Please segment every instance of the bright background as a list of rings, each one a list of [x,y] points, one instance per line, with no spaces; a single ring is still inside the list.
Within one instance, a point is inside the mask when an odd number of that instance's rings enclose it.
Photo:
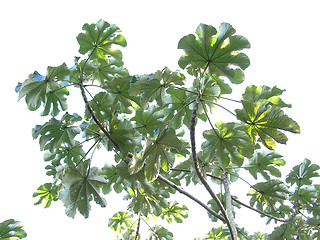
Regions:
[[[319,143],[319,74],[320,38],[319,29],[320,17],[318,1],[307,0],[303,1],[270,0],[266,1],[249,0],[221,1],[173,1],[100,1],[94,0],[60,1],[11,0],[0,2],[0,44],[1,48],[0,62],[2,90],[0,97],[1,120],[0,199],[0,222],[11,217],[22,222],[30,240],[45,239],[113,239],[112,230],[107,228],[107,220],[118,210],[126,210],[126,202],[114,201],[115,197],[107,196],[108,208],[93,207],[89,219],[85,219],[78,213],[74,221],[65,215],[63,204],[59,201],[48,209],[33,205],[32,193],[42,184],[51,180],[45,174],[43,156],[37,141],[32,141],[31,130],[34,125],[44,123],[48,119],[40,119],[38,112],[29,112],[23,100],[17,103],[17,95],[14,91],[17,82],[22,82],[35,70],[45,75],[47,66],[57,66],[64,62],[71,67],[78,50],[76,38],[84,23],[95,23],[101,18],[120,27],[129,45],[123,50],[125,65],[132,74],[150,73],[167,66],[172,70],[178,69],[177,60],[183,53],[176,48],[180,38],[189,33],[194,33],[197,26],[202,22],[218,28],[221,22],[230,22],[239,34],[245,36],[253,46],[246,52],[251,60],[251,66],[245,71],[246,79],[242,88],[249,84],[275,86],[287,89],[282,98],[294,106],[290,109],[285,109],[286,113],[301,125],[301,135],[290,134],[287,145],[278,147],[279,153],[284,155],[289,167],[299,164],[305,157],[316,163],[320,164],[318,155]],[[174,233],[175,239],[191,239],[205,236],[212,226],[204,210],[198,206],[194,206],[185,198],[181,196],[180,201],[184,203],[191,209],[189,218],[184,224],[168,226],[169,230]],[[245,210],[242,215],[237,215],[239,226],[246,226],[249,231],[264,231],[265,227],[264,219],[260,221],[257,213],[248,214]],[[141,227],[147,229],[146,224]]]

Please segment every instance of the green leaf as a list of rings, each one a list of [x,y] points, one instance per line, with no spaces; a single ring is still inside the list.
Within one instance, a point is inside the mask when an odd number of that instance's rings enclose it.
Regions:
[[[174,221],[178,223],[182,223],[183,222],[183,218],[187,218],[188,216],[188,209],[185,205],[181,204],[178,203],[174,201],[175,202],[169,203],[168,208],[164,209],[162,209],[162,212],[160,216],[162,219],[166,219],[169,224],[171,224],[173,220]]]
[[[316,164],[311,164],[311,161],[308,159],[304,159],[302,163],[294,167],[293,168],[290,172],[286,179],[286,182],[292,184],[290,185],[297,184],[300,188],[300,186],[307,185],[312,185],[312,181],[311,178],[320,176],[320,171],[319,173],[320,166]]]
[[[93,74],[93,78],[98,81],[103,86],[107,83],[115,78],[127,77],[129,74],[127,69],[123,67],[123,63],[120,59],[109,58],[108,61],[101,63],[97,66],[97,70]]]
[[[62,117],[61,121],[57,120],[54,118],[50,119],[48,122],[41,126],[36,126],[33,130],[32,134],[34,139],[40,136],[39,141],[41,151],[42,150],[48,150],[52,153],[55,153],[56,149],[57,149],[61,146],[67,146],[72,147],[76,144],[74,139],[76,135],[80,133],[79,127],[74,127],[73,124],[74,123],[81,120],[81,117],[76,115],[71,115],[67,113]]]
[[[57,67],[48,67],[46,76],[42,76],[37,72],[30,74],[28,79],[24,81],[19,92],[19,96],[18,100],[24,97],[27,104],[28,109],[32,111],[37,110],[40,106],[42,102],[44,106],[44,110],[42,115],[47,116],[51,110],[51,116],[56,116],[60,113],[59,105],[62,111],[64,111],[67,109],[66,96],[70,94],[67,89],[59,84],[71,73],[64,62],[63,64]]]
[[[196,76],[200,74],[201,70],[208,69],[210,74],[228,77],[231,82],[237,84],[241,83],[244,79],[244,75],[242,71],[248,67],[250,63],[249,58],[243,53],[239,53],[239,51],[250,47],[249,41],[243,37],[238,35],[234,35],[235,30],[229,23],[222,23],[219,29],[219,34],[214,27],[204,24],[200,24],[196,30],[196,32],[198,39],[192,34],[186,36],[181,39],[178,44],[178,49],[183,49],[186,54],[179,58],[179,66],[183,69],[187,68],[189,73],[191,73]]]
[[[263,211],[264,207],[265,206],[269,207],[272,211],[274,211],[275,205],[276,203],[280,201],[280,202],[287,199],[287,197],[290,192],[286,186],[282,181],[278,180],[270,180],[266,182],[261,182],[256,184],[251,187],[254,188],[247,193],[252,196],[250,200],[250,205],[253,206],[256,204],[257,209]]]
[[[267,237],[267,240],[281,239],[284,240],[294,240],[298,238],[296,238],[298,234],[298,233],[296,229],[289,226],[289,224],[285,224],[287,223],[280,225],[280,226],[275,228],[273,232]]]
[[[149,229],[151,232],[150,236],[146,239],[149,240],[159,240],[157,239],[166,240],[173,240],[173,234],[170,232],[165,228],[159,225],[157,225],[154,227]]]
[[[113,231],[121,233],[123,230],[132,228],[133,226],[134,228],[134,222],[131,214],[127,212],[123,212],[121,211],[116,213],[109,219],[108,223],[108,227],[110,227]]]
[[[181,85],[185,77],[181,74],[177,72],[172,72],[167,68],[165,68],[161,71],[159,71],[152,75],[151,80],[149,76],[144,76],[134,83],[129,90],[129,94],[132,96],[137,95],[141,93],[141,99],[140,103],[142,108],[147,109],[148,107],[148,103],[156,99],[158,106],[163,106],[164,102],[165,93],[165,89],[173,85]]]
[[[136,148],[140,147],[142,138],[140,134],[133,127],[129,120],[123,119],[113,118],[111,122],[110,121],[109,131],[111,138],[116,142],[120,149],[122,156],[126,157],[129,152],[134,152]],[[108,144],[109,149],[113,149],[113,144],[111,144],[108,140]]]
[[[266,180],[270,180],[270,175],[277,177],[281,177],[281,171],[276,167],[279,166],[284,166],[286,162],[282,159],[282,155],[279,154],[271,151],[264,151],[260,152],[255,152],[254,156],[253,157],[249,159],[249,163],[245,167],[254,178],[257,179],[257,175],[258,173],[262,175]]]
[[[147,134],[154,135],[154,131],[157,127],[159,130],[163,124],[163,119],[165,116],[163,111],[161,111],[161,108],[157,108],[155,105],[151,105],[147,110],[140,108],[136,109],[135,116],[130,120],[135,121],[135,129],[141,133],[142,134]]]
[[[113,105],[114,99],[112,95],[108,93],[104,92],[98,92],[90,102],[89,100],[90,105],[96,116],[98,120],[102,123],[107,120],[110,120],[113,114]],[[85,117],[88,121],[91,117],[91,115],[87,108],[86,108],[85,113]]]
[[[58,199],[59,191],[59,187],[56,186],[51,183],[44,183],[46,184],[41,185],[33,195],[36,199],[34,204],[37,205],[43,203],[43,207],[46,208],[50,207],[52,201],[57,201]]]
[[[90,166],[90,160],[86,160],[78,165],[78,167],[73,169],[69,170],[63,178],[62,183],[66,190],[60,193],[60,198],[63,202],[66,207],[66,212],[67,216],[74,218],[77,209],[85,218],[88,218],[90,209],[91,209],[90,202],[93,196],[94,201],[102,207],[106,207],[106,203],[105,199],[100,196],[100,188],[108,182],[105,179],[99,175],[98,169]]]
[[[80,54],[85,54],[89,52],[91,55],[91,59],[98,59],[99,61],[104,62],[107,60],[107,56],[112,56],[113,58],[121,60],[122,58],[122,54],[120,50],[112,48],[112,44],[121,45],[119,46],[125,47],[127,44],[125,38],[119,34],[119,28],[113,24],[111,25],[103,20],[99,20],[96,24],[84,24],[82,28],[85,33],[81,33],[77,36],[77,40],[80,46],[79,51]]]
[[[285,134],[280,131],[281,130],[288,131],[294,133],[300,133],[300,128],[298,124],[293,120],[286,115],[284,113],[281,109],[273,105],[271,106],[267,100],[261,100],[257,102],[251,102],[242,100],[243,109],[236,109],[237,118],[246,124],[245,128],[247,132],[251,138],[254,143],[258,136],[262,142],[267,148],[271,150],[275,150],[275,142],[285,144],[288,140]]]
[[[206,140],[202,145],[203,150],[205,158],[210,159],[218,158],[220,167],[225,168],[229,166],[232,162],[233,163],[240,167],[243,163],[244,157],[252,157],[254,150],[254,146],[251,140],[245,132],[238,128],[236,123],[224,123],[220,122],[216,124],[217,129],[207,130],[203,132],[203,136]]]
[[[173,149],[180,151],[183,147],[183,144],[177,137],[174,129],[170,128],[171,129],[159,131],[160,132],[155,140],[149,140],[147,143],[141,159],[138,163],[141,164],[141,162],[146,163],[145,170],[145,174],[148,180],[148,181],[152,181],[157,178],[160,171],[160,167],[167,172],[172,164],[174,160],[173,154],[169,151]]]
[[[0,223],[0,240],[13,240],[25,238],[27,236],[26,232],[22,229],[23,225],[19,222],[14,220],[15,219],[9,219]]]

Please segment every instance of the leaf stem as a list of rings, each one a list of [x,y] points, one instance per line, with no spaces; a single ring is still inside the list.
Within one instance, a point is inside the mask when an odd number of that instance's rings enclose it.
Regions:
[[[237,117],[235,113],[232,112],[225,107],[221,105],[214,102],[203,99],[205,100],[202,100],[217,106],[225,110],[234,116]]]

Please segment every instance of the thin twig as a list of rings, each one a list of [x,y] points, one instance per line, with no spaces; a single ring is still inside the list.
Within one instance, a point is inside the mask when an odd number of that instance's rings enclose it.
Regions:
[[[171,187],[175,189],[182,194],[186,196],[197,203],[204,208],[211,214],[218,218],[219,219],[224,222],[226,222],[226,220],[205,204],[203,203],[195,197],[178,186],[167,179],[160,175],[158,175],[158,179],[165,183]]]

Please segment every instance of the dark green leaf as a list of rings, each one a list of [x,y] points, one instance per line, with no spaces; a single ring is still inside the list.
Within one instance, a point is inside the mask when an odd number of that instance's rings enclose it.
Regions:
[[[99,175],[98,169],[93,167],[90,168],[90,160],[86,160],[78,165],[78,167],[73,169],[69,170],[63,178],[62,183],[66,190],[60,193],[60,198],[63,202],[66,207],[66,212],[67,216],[74,218],[77,209],[86,219],[89,215],[90,207],[90,202],[93,196],[94,201],[102,207],[106,207],[106,203],[105,199],[100,196],[100,188],[108,182],[105,179]]]
[[[279,169],[275,166],[284,166],[286,162],[282,159],[282,155],[269,151],[263,151],[261,152],[255,152],[254,156],[253,157],[249,159],[249,164],[246,165],[245,169],[248,170],[251,175],[256,179],[257,179],[257,175],[258,173],[262,175],[266,180],[270,180],[270,175],[272,175],[276,177],[281,177],[281,173]]]
[[[37,198],[34,204],[36,205],[40,205],[38,204],[43,203],[43,207],[46,208],[50,207],[52,201],[57,201],[58,199],[59,191],[59,187],[56,186],[51,183],[46,183],[42,185],[41,185],[33,195],[33,197]]]
[[[244,157],[251,157],[254,151],[254,146],[251,140],[245,132],[238,128],[236,123],[224,123],[220,122],[216,124],[217,129],[213,130],[207,130],[203,132],[203,136],[206,140],[202,145],[203,152],[205,157],[209,159],[218,158],[220,167],[225,168],[232,162],[238,166],[242,166]]]
[[[181,39],[178,44],[178,49],[183,49],[186,54],[179,59],[179,66],[183,69],[187,68],[192,74],[197,76],[203,70],[207,68],[211,74],[228,77],[231,82],[238,84],[244,80],[244,75],[242,71],[248,67],[250,63],[249,58],[243,53],[239,53],[239,51],[250,47],[249,42],[243,36],[234,35],[235,30],[229,23],[222,23],[218,34],[214,27],[204,24],[200,24],[197,29],[196,32],[198,39],[192,34],[186,36]]]
[[[79,53],[83,54],[90,53],[92,59],[97,59],[100,61],[104,62],[107,60],[107,56],[111,56],[115,58],[121,60],[122,56],[120,50],[112,48],[112,44],[121,45],[119,46],[125,47],[127,43],[124,37],[119,34],[119,28],[113,24],[111,25],[103,20],[99,20],[96,24],[84,24],[82,28],[84,31],[84,33],[80,33],[77,37],[77,40],[80,46]]]
[[[311,164],[311,161],[308,159],[304,159],[302,163],[294,167],[289,174],[286,179],[286,182],[292,184],[290,185],[297,184],[297,186],[309,185],[313,184],[311,178],[320,176],[320,171],[319,173],[320,166],[316,164]]]
[[[0,240],[13,240],[25,238],[27,236],[26,232],[22,229],[23,225],[19,222],[14,220],[15,219],[9,219],[0,223]]]
[[[296,229],[291,227],[287,224],[283,224],[280,226],[275,228],[273,232],[267,237],[267,240],[281,239],[282,240],[296,240],[297,238],[298,233]]]
[[[242,102],[243,106],[243,109],[236,109],[237,118],[242,121],[246,123],[245,129],[251,138],[254,143],[256,140],[257,136],[259,136],[262,142],[268,149],[273,150],[275,149],[275,141],[279,143],[285,144],[288,140],[285,134],[280,131],[281,130],[288,131],[294,133],[300,133],[300,128],[298,124],[293,120],[286,115],[284,113],[281,109],[276,106],[271,106],[267,100],[261,100],[257,102],[251,102],[243,100]]]

